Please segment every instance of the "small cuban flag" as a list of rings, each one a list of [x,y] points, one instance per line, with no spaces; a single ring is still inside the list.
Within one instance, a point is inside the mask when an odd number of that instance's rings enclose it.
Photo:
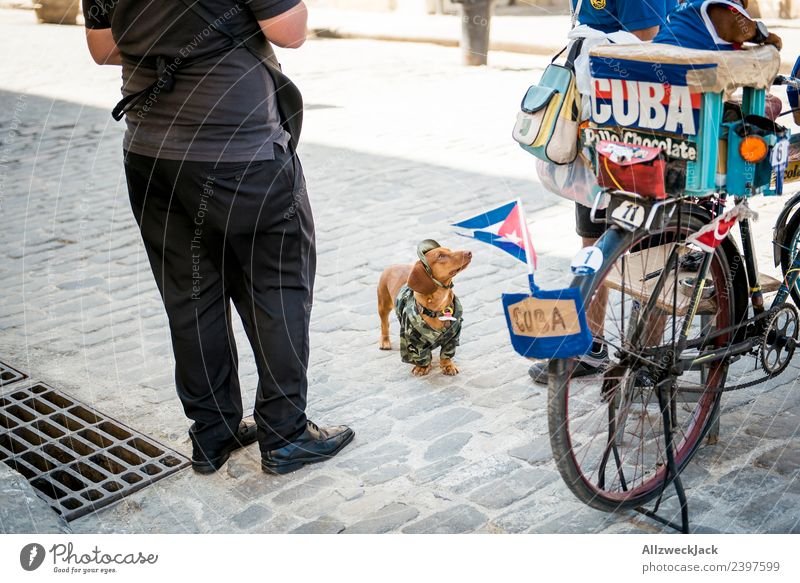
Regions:
[[[543,359],[574,357],[586,353],[592,345],[592,337],[587,322],[579,288],[570,288],[558,290],[542,290],[535,284],[534,276],[537,260],[526,221],[521,201],[517,199],[501,206],[453,224],[458,229],[472,231],[468,236],[499,248],[528,265],[530,294],[506,293],[501,296],[512,345],[516,352],[525,357]]]
[[[536,268],[537,259],[525,218],[521,200],[517,199],[501,206],[453,224],[455,228],[471,231],[468,236],[497,247],[508,253],[517,259],[528,264],[531,272]]]

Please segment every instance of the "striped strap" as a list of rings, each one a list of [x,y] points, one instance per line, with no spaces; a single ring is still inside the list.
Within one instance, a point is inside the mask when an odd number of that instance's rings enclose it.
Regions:
[[[583,0],[578,0],[576,6],[574,10],[572,8],[572,4],[570,1],[571,15],[571,29],[574,29],[576,27],[580,11],[582,6]]]

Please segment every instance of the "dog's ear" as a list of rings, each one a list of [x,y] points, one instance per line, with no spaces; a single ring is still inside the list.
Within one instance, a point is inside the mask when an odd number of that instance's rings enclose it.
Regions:
[[[414,291],[425,295],[429,295],[436,291],[437,286],[436,285],[426,271],[421,261],[416,261],[408,278],[407,285]]]

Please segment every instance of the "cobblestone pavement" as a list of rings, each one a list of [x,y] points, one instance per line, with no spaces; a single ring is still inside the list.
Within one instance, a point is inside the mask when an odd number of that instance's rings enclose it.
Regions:
[[[491,68],[463,69],[456,49],[422,45],[340,40],[308,42],[300,51],[282,54],[285,67],[304,90],[308,108],[302,153],[318,227],[319,267],[312,324],[309,414],[317,423],[349,423],[356,430],[356,440],[334,460],[279,478],[261,473],[257,447],[238,452],[218,475],[200,478],[188,469],[147,488],[112,507],[70,523],[75,532],[654,532],[660,527],[633,514],[606,515],[583,506],[567,491],[552,463],[546,425],[546,391],[528,381],[527,362],[511,352],[498,296],[525,287],[524,269],[498,251],[457,239],[447,231],[448,220],[523,195],[541,260],[539,281],[548,288],[564,284],[578,241],[572,233],[570,205],[542,192],[535,180],[531,158],[511,143],[510,132],[519,98],[544,61],[532,56],[496,54]],[[30,12],[0,11],[0,53],[4,54],[0,91],[0,213],[0,354],[1,358],[188,455],[187,423],[175,394],[167,323],[127,201],[120,157],[121,128],[108,115],[118,93],[118,70],[95,67],[87,57],[80,28],[33,25]],[[800,403],[792,369],[770,384],[724,397],[720,444],[703,448],[686,473],[694,528],[709,532],[798,532],[800,501],[797,437]],[[461,375],[413,378],[396,351],[379,352],[374,284],[388,263],[412,261],[416,242],[429,236],[452,246],[466,245],[476,254],[472,266],[457,279],[457,290],[466,309],[463,343],[456,356]],[[237,328],[246,403],[252,403],[256,377],[241,328]],[[759,200],[765,217],[759,225],[764,234],[777,203]]]

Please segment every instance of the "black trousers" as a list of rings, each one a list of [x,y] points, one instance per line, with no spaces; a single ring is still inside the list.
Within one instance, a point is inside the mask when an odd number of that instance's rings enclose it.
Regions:
[[[131,204],[168,317],[176,366],[176,387],[187,417],[194,422],[189,433],[196,445],[211,447],[231,437],[244,415],[237,369],[237,352],[231,325],[231,301],[240,316],[256,359],[259,381],[254,411],[261,451],[276,449],[299,436],[305,428],[309,323],[316,264],[314,225],[302,170],[297,156],[275,145],[275,160],[238,163],[186,162],[153,158],[125,152],[125,166]]]

